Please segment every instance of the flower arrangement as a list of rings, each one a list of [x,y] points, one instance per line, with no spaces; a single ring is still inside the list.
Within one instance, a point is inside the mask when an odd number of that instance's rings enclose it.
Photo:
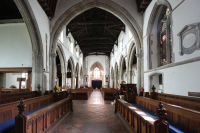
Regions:
[[[56,87],[56,92],[60,92],[60,88],[57,84]]]

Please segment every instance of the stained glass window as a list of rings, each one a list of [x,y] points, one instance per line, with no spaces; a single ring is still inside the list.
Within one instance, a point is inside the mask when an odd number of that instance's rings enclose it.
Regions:
[[[94,78],[100,78],[100,71],[98,67],[97,66],[94,70]]]
[[[161,21],[162,25],[161,24],[160,37],[160,60],[161,66],[172,62],[172,45],[171,47],[172,42],[171,27],[170,23],[169,25],[169,29],[167,31],[168,25],[168,19],[170,12],[169,13],[169,8],[166,8],[165,12]],[[167,62],[167,54],[170,54],[169,58],[170,56],[170,58],[169,62]],[[169,52],[167,52],[168,48],[167,50],[167,45],[169,45]],[[169,39],[169,40],[166,39],[170,38]],[[170,42],[167,42],[168,41]]]

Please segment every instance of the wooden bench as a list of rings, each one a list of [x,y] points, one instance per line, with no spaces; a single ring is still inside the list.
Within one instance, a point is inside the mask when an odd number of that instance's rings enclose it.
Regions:
[[[41,91],[34,91],[30,92],[26,92],[12,93],[4,94],[0,94],[0,104],[4,104],[12,102],[17,101],[21,98],[27,99],[35,97],[41,96]]]
[[[114,100],[114,93],[118,92],[117,91],[117,89],[109,88],[101,88],[100,91],[102,95],[102,96],[104,99],[105,100]]]
[[[163,120],[163,116],[161,118],[161,115],[159,120],[157,120],[137,108],[133,106],[129,103],[123,100],[117,98],[115,106],[115,111],[117,111],[121,116],[128,126],[131,128],[132,132],[143,133],[161,133],[160,130],[163,133],[169,133],[169,124]],[[161,107],[158,114],[163,111],[162,107]],[[163,114],[161,113],[162,115],[165,115],[165,113]]]
[[[68,91],[72,90],[71,91],[73,97],[73,100],[88,100],[92,92],[92,89],[90,88],[86,88],[88,89],[69,89]]]
[[[200,111],[200,98],[196,97],[183,96],[179,95],[168,94],[162,93],[157,93],[156,101],[157,100],[162,101],[168,103],[180,106],[191,109],[195,110]]]
[[[167,114],[166,119],[180,126],[185,128],[185,129],[195,133],[199,133],[198,132],[200,125],[200,112],[195,110],[189,109],[184,107],[171,104],[163,102],[163,104],[167,111]],[[154,113],[157,106],[158,100],[156,100],[148,98],[137,96],[136,97],[136,104]]]
[[[9,92],[12,93],[19,93],[20,92],[19,88],[0,88],[0,94],[3,93]],[[30,90],[28,89],[21,89],[21,92],[30,92]]]
[[[15,133],[36,133],[47,132],[51,132],[55,130],[56,124],[59,120],[61,122],[65,117],[66,115],[70,110],[73,111],[72,99],[73,98],[69,97],[62,100],[44,108],[37,111],[28,115],[24,115],[24,111],[26,107],[23,101],[20,101],[20,104],[16,107],[18,107],[19,113],[15,118]]]
[[[28,99],[24,100],[26,101],[26,109],[25,113],[27,113],[36,109],[44,106],[49,104],[53,102],[53,95],[45,95],[47,96],[42,96]],[[14,102],[0,105],[0,123],[2,123],[11,119],[15,118],[15,117],[18,113],[17,106],[19,103],[19,101]]]

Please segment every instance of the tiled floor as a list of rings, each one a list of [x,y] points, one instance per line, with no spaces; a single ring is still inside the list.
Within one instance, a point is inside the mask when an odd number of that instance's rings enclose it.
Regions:
[[[73,102],[74,112],[70,113],[67,117],[59,126],[54,132],[55,133],[81,133],[85,122],[107,122],[109,126],[109,129],[111,133],[128,133],[124,126],[118,117],[114,112],[114,106],[109,103],[112,101],[104,101],[99,91],[93,91],[89,99],[90,100],[74,100]]]

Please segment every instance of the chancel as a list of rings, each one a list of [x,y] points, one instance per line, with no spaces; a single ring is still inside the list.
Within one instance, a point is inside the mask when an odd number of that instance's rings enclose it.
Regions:
[[[92,133],[96,132],[105,133],[129,132],[146,133],[200,133],[200,93],[199,86],[200,72],[199,68],[200,64],[200,13],[199,8],[200,4],[200,0],[0,0],[0,112],[0,133],[39,133],[44,132],[49,133],[59,132]]]

